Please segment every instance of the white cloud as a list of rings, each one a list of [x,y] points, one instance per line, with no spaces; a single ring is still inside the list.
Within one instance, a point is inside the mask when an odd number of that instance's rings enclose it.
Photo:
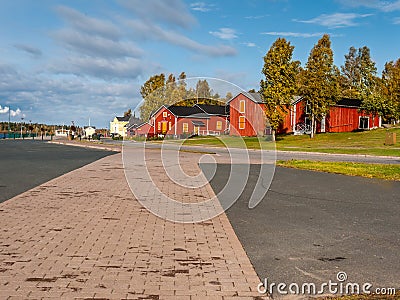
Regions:
[[[9,107],[2,107],[0,104],[0,114],[3,114],[8,113],[9,109]]]
[[[256,15],[254,16],[245,16],[245,19],[253,19],[255,20],[264,18],[270,15]]]
[[[189,11],[185,3],[181,0],[171,0],[167,1],[153,0],[148,0],[144,1],[140,0],[119,0],[119,4],[120,3],[132,12],[144,20],[155,22],[163,22],[167,23],[171,25],[176,25],[185,28],[187,28],[196,23],[196,20],[193,16]]]
[[[260,34],[276,36],[290,37],[309,38],[321,36],[321,37],[325,34],[320,32],[316,33],[308,33],[290,32],[263,32]]]
[[[317,24],[323,26],[331,28],[337,28],[355,26],[359,25],[355,22],[356,19],[363,18],[371,16],[371,14],[366,14],[344,13],[335,13],[333,14],[323,14],[315,18],[308,20],[301,20],[293,19],[293,21],[297,22],[313,24]]]
[[[397,24],[395,25],[400,24],[400,17],[397,17],[399,18],[395,18],[393,21],[393,24]]]
[[[101,20],[91,17],[85,15],[78,11],[68,7],[64,6],[59,6],[55,9],[61,17],[70,25],[74,28],[82,32],[85,32],[91,35],[96,35],[104,37],[110,39],[115,40],[119,39],[121,33],[117,26],[112,23],[108,21]]]
[[[64,6],[60,6],[56,9],[62,17],[67,20],[67,26],[49,34],[62,46],[65,51],[62,59],[55,58],[47,67],[48,70],[57,74],[71,74],[82,77],[88,76],[105,80],[114,80],[119,79],[124,80],[138,78],[147,71],[144,67],[146,63],[143,57],[145,53],[131,41],[125,38],[117,26],[110,22],[87,16],[70,8]],[[149,70],[152,70],[153,65],[147,63]]]
[[[42,56],[42,51],[39,49],[29,45],[24,44],[20,44],[18,43],[13,45],[15,48],[29,54],[30,55],[36,58]]]
[[[20,109],[20,108],[15,109],[17,110],[13,110],[6,106],[2,107],[0,104],[0,114],[10,114],[11,117],[15,117],[21,115],[23,116],[21,117],[25,117],[25,116]]]
[[[385,12],[391,12],[395,11],[400,10],[400,0],[393,1],[387,0],[336,0],[345,6],[354,7],[365,7],[379,10]]]
[[[16,111],[12,110],[10,110],[10,113],[11,117],[15,117],[21,115],[22,112],[21,111],[18,107]]]
[[[246,46],[249,47],[256,47],[256,44],[252,42],[246,42],[242,44]]]
[[[108,59],[99,57],[81,56],[74,55],[55,63],[49,67],[51,71],[60,74],[73,74],[77,76],[87,76],[99,78],[106,80],[118,80],[134,79],[139,77],[146,71],[154,69],[154,66],[150,64],[145,65],[141,59],[133,58],[129,57],[116,59]]]
[[[55,39],[63,44],[68,48],[84,54],[95,56],[108,57],[112,58],[115,57],[141,57],[145,52],[132,43],[109,39],[99,36],[91,35],[71,29],[64,28],[52,34]]]
[[[205,45],[195,41],[175,31],[170,30],[166,30],[155,24],[148,23],[143,21],[135,20],[126,20],[126,25],[132,29],[132,34],[136,35],[142,39],[146,39],[161,40],[177,46],[179,46],[198,53],[214,57],[225,56],[232,56],[237,54],[236,50],[232,47],[224,45]]]
[[[209,33],[221,39],[228,40],[234,39],[238,37],[235,30],[231,28],[220,28],[219,31],[210,31]]]
[[[190,6],[191,10],[203,12],[207,12],[213,10],[215,6],[216,5],[210,4],[208,4],[204,2],[197,2],[190,4]]]

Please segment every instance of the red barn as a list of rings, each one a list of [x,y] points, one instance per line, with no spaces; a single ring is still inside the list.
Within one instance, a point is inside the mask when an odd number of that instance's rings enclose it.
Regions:
[[[266,118],[264,112],[264,106],[263,102],[259,93],[240,93],[228,101],[229,108],[230,114],[230,135],[241,136],[251,136],[264,135],[266,127]]]
[[[361,111],[359,110],[361,105],[361,100],[355,99],[349,99],[343,98],[331,107],[326,117],[321,120],[321,122],[317,122],[317,126],[316,131],[320,133],[327,132],[349,132],[359,130],[367,130],[379,127],[381,126],[381,118]],[[308,113],[307,104],[302,97],[297,97],[294,101],[290,111],[281,127],[279,129],[280,133],[292,132],[296,134],[310,133],[311,129],[311,119]]]
[[[259,93],[240,93],[228,102],[230,110],[230,135],[251,136],[263,135],[266,131],[266,118],[264,112],[264,105]],[[361,100],[355,99],[342,99],[331,107],[327,116],[317,123],[317,132],[349,132],[357,130],[367,130],[379,127],[381,126],[381,118],[376,116],[359,111],[361,104]],[[311,118],[308,112],[308,108],[307,104],[302,97],[296,96],[283,122],[277,131],[278,134],[287,133],[302,134],[307,133],[311,133]]]
[[[202,135],[220,135],[227,131],[228,127],[228,114],[225,106],[201,105],[196,104],[194,107],[178,106],[168,106],[164,105],[150,115],[150,123],[153,127],[153,134],[156,135],[180,137],[183,137],[195,134]]]

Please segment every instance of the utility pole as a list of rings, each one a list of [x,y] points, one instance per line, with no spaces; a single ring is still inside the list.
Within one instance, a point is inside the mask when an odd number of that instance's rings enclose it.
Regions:
[[[22,129],[23,127],[22,123],[24,119],[22,116],[21,121],[21,136],[20,136],[23,140],[23,133]]]
[[[11,109],[9,106],[9,112],[8,110],[9,114],[8,127],[8,139],[10,136],[10,130],[11,132],[10,127],[10,119],[11,113]]]

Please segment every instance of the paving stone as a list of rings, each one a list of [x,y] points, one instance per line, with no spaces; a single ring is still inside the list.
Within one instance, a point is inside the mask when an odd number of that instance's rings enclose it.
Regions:
[[[82,299],[86,298],[135,299],[146,296],[152,299],[229,299],[224,297],[258,297],[256,290],[259,279],[224,213],[203,223],[189,224],[175,223],[159,218],[144,208],[134,197],[126,181],[120,154],[115,154],[54,179],[0,204],[0,299],[22,298],[27,299],[47,298]],[[200,202],[214,194],[209,184],[200,188],[187,190],[169,180],[157,162],[158,151],[150,151],[147,155],[151,176],[160,183],[159,189],[167,195],[182,195],[182,201],[193,203]],[[180,160],[186,171],[196,175],[201,171],[197,165],[199,154],[185,152]]]

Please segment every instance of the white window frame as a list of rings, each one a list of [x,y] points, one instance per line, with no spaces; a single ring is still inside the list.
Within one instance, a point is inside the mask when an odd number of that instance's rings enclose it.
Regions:
[[[165,110],[163,113],[163,117],[166,118],[167,116],[167,112]]]
[[[370,129],[369,125],[370,121],[369,119],[371,118],[368,116],[359,116],[359,121],[358,128],[361,129],[365,130],[366,129]],[[366,119],[368,120],[367,127],[368,128],[361,128],[361,118]]]
[[[305,114],[308,115],[310,114],[310,105],[308,100],[305,104]]]
[[[239,129],[245,129],[246,120],[244,116],[239,116]],[[243,121],[244,122],[241,122],[241,118]]]
[[[190,124],[186,123],[184,123],[182,124],[183,128],[182,126],[183,133],[188,133],[189,131],[189,126],[188,125]],[[186,130],[185,128],[186,126]]]
[[[216,124],[216,130],[222,130],[222,121],[217,121]]]
[[[240,100],[239,105],[239,112],[241,113],[245,113],[246,109],[246,101],[244,100]],[[242,106],[242,102],[243,104],[243,111],[241,110]]]

